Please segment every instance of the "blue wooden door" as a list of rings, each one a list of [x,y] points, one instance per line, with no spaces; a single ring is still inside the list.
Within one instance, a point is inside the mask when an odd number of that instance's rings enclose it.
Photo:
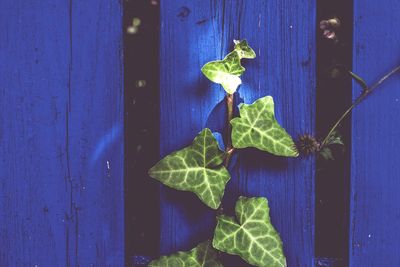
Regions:
[[[123,172],[123,85],[121,47],[122,43],[121,6],[120,1],[34,1],[5,0],[0,2],[0,175],[0,266],[124,266]]]

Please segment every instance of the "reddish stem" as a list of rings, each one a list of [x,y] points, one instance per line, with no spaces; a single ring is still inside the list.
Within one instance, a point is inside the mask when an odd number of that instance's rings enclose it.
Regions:
[[[224,162],[224,167],[228,167],[230,161],[233,154],[235,150],[232,145],[231,135],[232,133],[232,126],[230,122],[233,118],[233,109],[234,99],[233,94],[228,94],[226,95],[227,113],[227,123],[226,128],[227,126],[226,145],[226,150],[225,148],[226,156]]]
[[[231,135],[232,133],[232,127],[230,122],[233,118],[233,109],[234,99],[233,94],[228,94],[226,95],[227,115],[227,123],[226,127],[227,131],[226,138],[225,137],[226,142],[225,157],[223,165],[227,168],[228,168],[231,159],[234,152],[235,152],[235,148],[232,145]],[[217,215],[219,215],[223,214],[223,209],[222,202],[217,211]]]

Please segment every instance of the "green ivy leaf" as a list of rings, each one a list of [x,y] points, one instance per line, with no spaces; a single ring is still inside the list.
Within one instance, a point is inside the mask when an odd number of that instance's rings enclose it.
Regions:
[[[218,208],[224,193],[225,185],[231,177],[225,167],[222,165],[225,154],[219,149],[218,144],[210,129],[205,128],[196,137],[191,145],[181,150],[172,153],[164,158],[149,170],[149,175],[170,187],[180,190],[193,192],[208,206],[214,209]]]
[[[280,156],[295,157],[299,155],[291,136],[277,123],[274,113],[274,104],[272,96],[267,96],[256,100],[252,105],[243,104],[239,106],[240,110],[240,117],[231,120],[232,128],[232,143],[235,148],[242,148],[253,147]]]
[[[252,59],[256,57],[256,55],[253,49],[248,45],[247,40],[234,40],[234,45],[235,43],[234,50],[238,52],[240,58]]]
[[[210,241],[207,241],[200,244],[192,250],[185,252],[178,252],[169,256],[163,256],[158,259],[153,261],[149,263],[148,267],[224,267],[218,260],[218,255],[216,250],[211,245]]]
[[[237,52],[234,51],[229,54],[222,60],[215,61],[209,62],[204,65],[201,70],[206,77],[213,82],[221,84],[226,92],[230,94],[233,94],[241,83],[241,79],[239,77],[245,70],[240,64],[240,58]]]
[[[222,60],[212,61],[207,63],[203,66],[201,70],[206,77],[210,80],[216,83],[221,84],[225,91],[229,94],[233,94],[241,83],[241,79],[238,77],[246,70],[241,64],[241,58],[255,58],[255,53],[248,45],[246,40],[240,41],[235,41],[235,49],[230,53]]]
[[[270,221],[269,212],[269,208],[267,199],[262,197],[250,198],[240,197],[236,203],[235,211],[238,222],[233,218],[223,215],[217,216],[217,224],[214,235],[213,246],[219,250],[234,255],[238,255],[250,264],[261,267],[267,267],[286,266],[286,260],[283,253],[282,242],[277,232],[274,228]]]

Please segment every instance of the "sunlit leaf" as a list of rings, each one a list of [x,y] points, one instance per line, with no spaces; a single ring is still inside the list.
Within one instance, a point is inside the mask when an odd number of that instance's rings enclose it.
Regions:
[[[253,147],[280,156],[294,157],[298,156],[298,152],[291,137],[279,124],[276,120],[274,113],[274,106],[273,97],[267,96],[257,100],[252,105],[243,104],[239,107],[240,111],[240,117],[231,120],[232,128],[232,143],[235,148],[240,148]]]
[[[271,223],[269,215],[269,208],[267,199],[262,197],[254,198],[250,198],[240,197],[236,203],[235,212],[236,218],[229,217],[225,215],[221,215],[217,217],[217,224],[214,235],[213,246],[220,251],[239,256],[252,265],[263,267],[279,267],[286,266],[286,260],[283,252],[281,239]]]
[[[212,246],[210,241],[207,241],[200,244],[192,250],[185,252],[178,252],[174,254],[167,256],[163,256],[156,260],[150,262],[149,267],[223,267],[223,265],[219,262],[217,257],[218,255],[216,250]]]
[[[149,175],[170,187],[180,190],[193,192],[208,206],[216,210],[220,205],[226,184],[230,178],[228,171],[222,164],[224,159],[224,152],[220,151],[217,141],[210,130],[206,128],[201,131],[196,137],[191,145],[181,150],[172,153],[164,158],[149,170]]]
[[[223,60],[213,61],[206,64],[201,69],[204,75],[213,82],[221,84],[226,92],[230,94],[233,94],[241,83],[241,79],[239,77],[245,70],[240,64],[240,59],[238,53],[235,51],[233,51],[224,58]]]
[[[241,79],[238,77],[246,70],[241,64],[241,58],[255,58],[255,53],[248,45],[246,40],[242,41],[235,41],[235,49],[230,53],[222,60],[212,61],[207,63],[203,66],[201,70],[206,77],[210,80],[216,83],[221,84],[225,91],[230,94],[233,94],[241,83]]]

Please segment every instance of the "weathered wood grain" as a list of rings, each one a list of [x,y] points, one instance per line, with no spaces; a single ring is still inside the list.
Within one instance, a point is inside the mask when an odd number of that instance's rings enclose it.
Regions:
[[[400,130],[399,126],[400,118],[400,73],[385,83],[356,108],[352,116],[351,200],[350,229],[350,266],[400,266],[400,255],[399,251],[400,243],[400,174],[398,168],[400,164],[400,148],[399,144]],[[400,63],[400,30],[397,26],[400,7],[400,2],[395,0],[375,1],[368,1],[354,0],[354,27],[353,62],[354,72],[366,79],[369,85]],[[353,94],[355,99],[360,93],[359,85],[354,84]]]
[[[170,1],[166,0],[161,2],[161,45],[160,51],[161,117],[161,157],[188,144],[203,127],[209,127],[214,131],[220,131],[224,122],[223,91],[220,87],[208,81],[200,72],[202,65],[208,61],[222,58],[232,47],[232,39],[246,38],[256,52],[258,58],[244,62],[247,70],[242,77],[243,82],[236,99],[242,98],[245,103],[250,103],[262,96],[271,95],[275,98],[277,119],[294,136],[307,132],[313,134],[315,118],[315,1]],[[282,237],[289,266],[313,266],[314,248],[313,234],[314,216],[314,163],[312,159],[291,159],[277,158],[252,150],[242,150],[237,163],[233,168],[232,175],[224,201],[224,210],[231,214],[234,203],[239,195],[266,196],[270,202],[272,220]],[[163,188],[161,198],[161,253],[166,254],[177,250],[193,248],[196,243],[211,237],[214,225],[214,212],[204,206],[194,195]],[[241,261],[235,260],[235,266],[239,266]]]
[[[0,2],[0,229],[0,266],[124,266],[123,208],[123,89],[121,49],[122,35],[121,3],[117,1],[23,1],[5,0]]]

